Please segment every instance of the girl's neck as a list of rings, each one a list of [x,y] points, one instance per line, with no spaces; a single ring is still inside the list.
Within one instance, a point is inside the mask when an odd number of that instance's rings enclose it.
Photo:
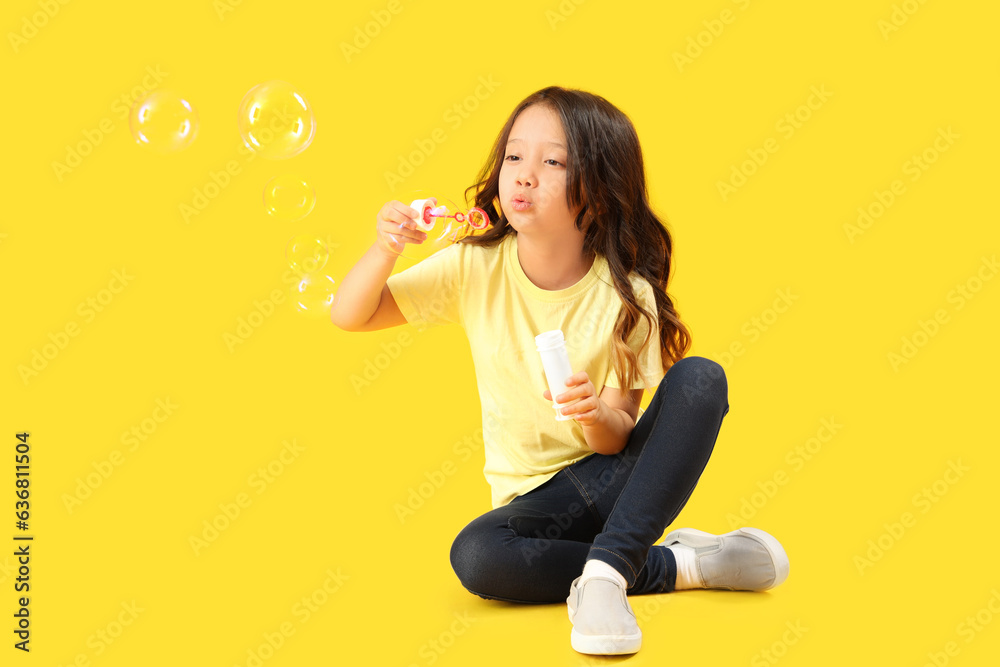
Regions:
[[[517,258],[524,273],[532,283],[541,289],[551,291],[565,289],[574,285],[587,275],[596,260],[596,255],[592,253],[587,257],[583,252],[583,236],[561,239],[556,243],[540,243],[527,238],[522,234],[514,234],[514,243]]]

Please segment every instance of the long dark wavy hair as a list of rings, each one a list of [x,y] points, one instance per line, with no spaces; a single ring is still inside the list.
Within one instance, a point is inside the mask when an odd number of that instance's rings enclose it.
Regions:
[[[499,178],[511,129],[519,114],[532,105],[545,105],[559,115],[568,144],[566,193],[570,209],[583,205],[575,221],[577,229],[585,232],[583,251],[585,257],[597,252],[607,259],[615,289],[624,303],[614,328],[612,358],[622,389],[630,388],[639,375],[637,356],[627,343],[642,316],[650,326],[641,348],[649,342],[653,314],[640,307],[628,277],[633,271],[650,283],[655,297],[660,347],[664,373],[683,357],[691,346],[691,335],[680,319],[667,292],[671,264],[672,242],[669,232],[649,206],[643,158],[636,131],[626,115],[602,97],[585,91],[552,86],[537,91],[521,101],[508,118],[474,184],[466,190],[465,197],[488,214],[494,225],[482,235],[465,237],[460,243],[492,247],[515,232],[505,217],[499,203]]]

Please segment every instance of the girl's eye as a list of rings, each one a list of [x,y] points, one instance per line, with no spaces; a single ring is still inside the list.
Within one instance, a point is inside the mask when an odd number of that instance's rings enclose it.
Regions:
[[[508,155],[504,157],[504,161],[513,161],[522,159],[518,156],[514,155]],[[554,159],[547,159],[543,162],[547,163],[551,163],[557,166],[565,166],[564,164]]]

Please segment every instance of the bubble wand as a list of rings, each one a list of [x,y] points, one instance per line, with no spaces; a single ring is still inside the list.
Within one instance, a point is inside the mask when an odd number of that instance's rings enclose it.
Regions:
[[[453,214],[449,213],[448,207],[444,205],[439,206],[435,197],[431,197],[426,199],[416,200],[411,203],[411,207],[420,212],[417,222],[418,228],[422,231],[430,231],[434,226],[437,218],[452,218],[459,224],[463,226],[466,222],[475,229],[485,229],[489,224],[489,218],[483,209],[473,207],[464,212],[458,211]]]
[[[438,199],[434,196],[413,200],[410,206],[419,213],[415,221],[417,229],[429,233],[440,219],[446,223],[438,238],[432,240],[431,245],[435,252],[449,244],[455,243],[477,230],[486,230],[490,225],[490,218],[483,209],[476,207],[464,209],[451,202],[454,213],[446,204],[439,204]],[[400,256],[415,259],[401,253],[397,252]],[[388,235],[398,242],[394,235]]]

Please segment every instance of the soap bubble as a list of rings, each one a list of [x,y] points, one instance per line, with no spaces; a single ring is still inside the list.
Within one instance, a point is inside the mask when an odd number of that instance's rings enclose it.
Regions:
[[[245,144],[252,150],[269,159],[287,159],[300,153],[309,146],[315,133],[315,120],[311,107],[301,94],[287,82],[275,80],[259,84],[247,92],[241,102],[238,113],[238,127]]]
[[[313,209],[315,205],[315,190],[305,181],[295,175],[282,175],[271,179],[265,187],[263,195],[265,207],[268,213],[277,220],[288,222],[294,222],[307,216]]]
[[[321,270],[326,264],[329,257],[329,250],[327,245],[323,240],[307,234],[303,234],[293,237],[286,246],[286,258],[292,270],[299,274],[308,274]]]
[[[129,120],[130,131],[137,142],[161,153],[177,152],[189,146],[196,137],[199,125],[198,115],[189,102],[172,92],[164,90],[157,90],[136,101],[130,109]]]
[[[319,319],[324,318],[329,320],[336,289],[335,281],[329,276],[318,273],[310,273],[300,277],[299,281],[291,286],[292,302],[296,311],[306,316]]]

